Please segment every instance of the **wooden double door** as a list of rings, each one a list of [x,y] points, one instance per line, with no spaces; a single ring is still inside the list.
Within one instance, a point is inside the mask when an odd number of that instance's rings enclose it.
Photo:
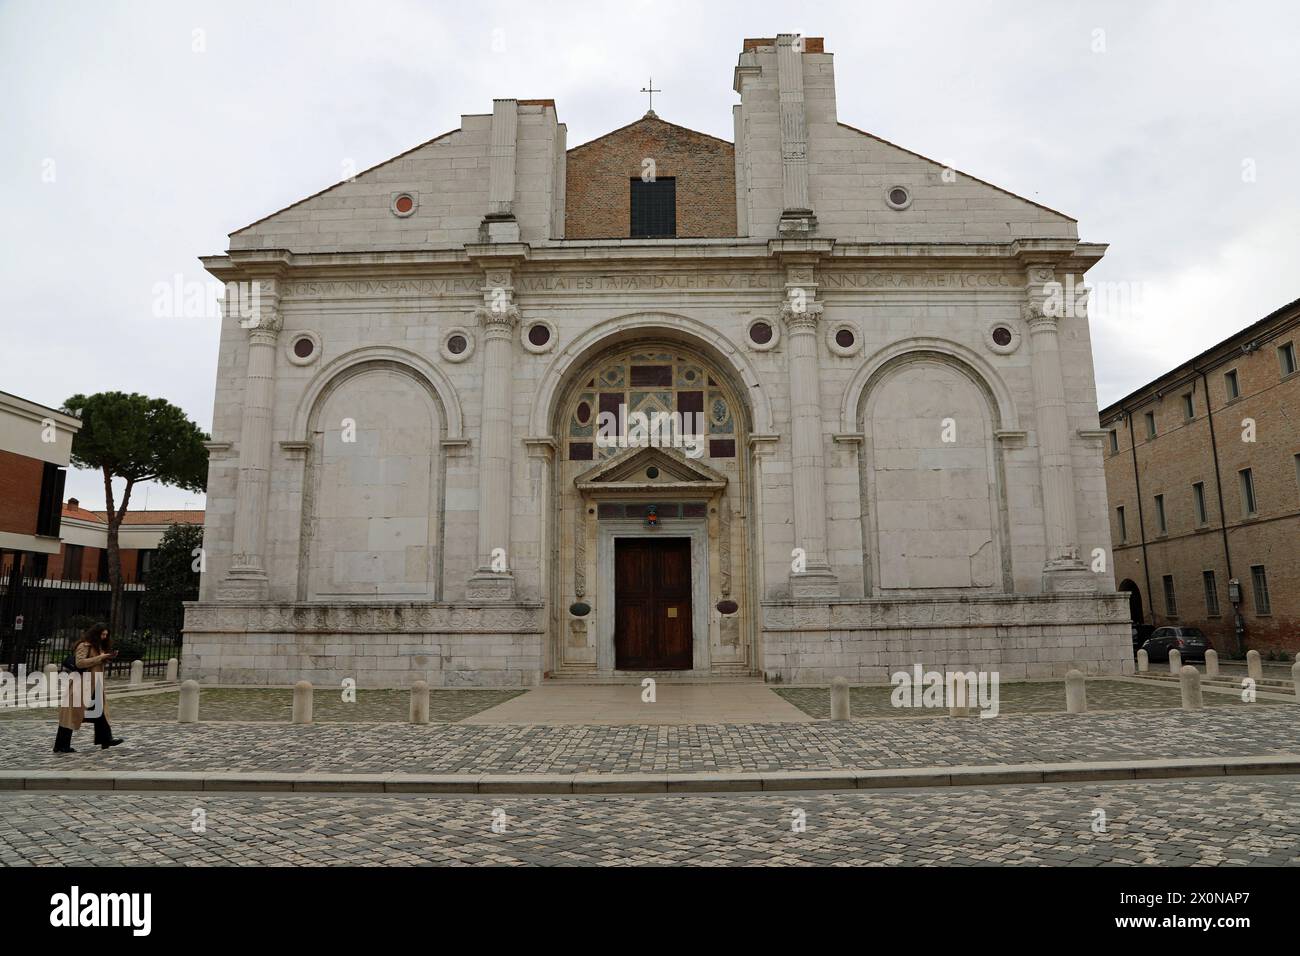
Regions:
[[[693,668],[691,540],[687,538],[654,538],[615,538],[615,668],[621,670],[684,670]]]

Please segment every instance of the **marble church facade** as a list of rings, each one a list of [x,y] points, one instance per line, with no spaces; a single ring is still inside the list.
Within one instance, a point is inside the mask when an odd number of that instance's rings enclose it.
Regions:
[[[551,679],[760,677],[779,682],[877,681],[914,666],[998,671],[1004,679],[1131,672],[1127,597],[1115,594],[1088,322],[1079,302],[1063,301],[1106,250],[1079,240],[1075,220],[838,122],[832,57],[816,38],[747,39],[734,72],[733,144],[647,117],[571,151],[552,101],[503,99],[444,135],[232,234],[227,253],[202,260],[228,290],[221,336],[200,600],[187,608],[185,677],[249,684],[358,680],[360,686],[521,686]]]

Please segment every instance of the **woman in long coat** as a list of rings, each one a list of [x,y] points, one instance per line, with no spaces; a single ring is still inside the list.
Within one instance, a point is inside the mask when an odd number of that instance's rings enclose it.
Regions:
[[[71,745],[72,735],[86,719],[86,690],[92,688],[96,699],[90,701],[93,713],[98,710],[98,715],[91,718],[95,729],[94,742],[104,749],[121,744],[124,740],[113,737],[109,723],[105,689],[104,667],[106,663],[117,657],[118,652],[112,650],[107,625],[99,623],[87,629],[75,646],[70,656],[76,668],[67,684],[67,696],[61,703],[54,752],[59,753],[75,752]],[[75,689],[70,685],[75,682],[81,686]],[[68,672],[67,661],[63,671]]]

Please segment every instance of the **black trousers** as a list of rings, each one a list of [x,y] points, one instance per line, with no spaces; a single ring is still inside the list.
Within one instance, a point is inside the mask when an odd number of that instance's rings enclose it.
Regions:
[[[96,718],[91,721],[94,727],[94,744],[100,744],[109,743],[113,738],[111,729],[107,717],[102,715]]]

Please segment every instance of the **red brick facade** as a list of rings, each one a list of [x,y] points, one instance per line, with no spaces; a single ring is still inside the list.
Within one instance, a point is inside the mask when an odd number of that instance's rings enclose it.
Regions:
[[[35,534],[37,526],[44,462],[8,451],[0,450],[0,531],[28,535]]]
[[[642,178],[645,160],[653,160],[655,178],[673,177],[676,181],[676,236],[682,238],[730,238],[737,234],[734,148],[731,143],[652,117],[647,117],[567,152],[566,239],[629,238],[631,231],[631,180]]]
[[[1300,651],[1300,372],[1283,373],[1282,348],[1289,344],[1300,352],[1300,305],[1297,301],[1100,412],[1102,428],[1114,432],[1115,452],[1108,435],[1105,463],[1117,584],[1129,582],[1140,590],[1146,623],[1190,625],[1202,628],[1220,651],[1235,651],[1234,612],[1228,592],[1230,578],[1239,581],[1246,648],[1268,653]],[[1268,595],[1268,609],[1257,608],[1252,569],[1262,567]],[[1251,469],[1256,510],[1249,514],[1241,470]],[[1213,572],[1219,613],[1206,595],[1206,571]],[[1166,606],[1164,577],[1172,578],[1176,614]],[[1235,371],[1240,395],[1230,398],[1227,374]],[[1204,521],[1198,513],[1195,484],[1203,485]],[[1162,530],[1156,496],[1163,496],[1165,522]],[[1154,415],[1156,437],[1149,437],[1147,413]],[[1124,533],[1120,530],[1119,509],[1124,509]]]

